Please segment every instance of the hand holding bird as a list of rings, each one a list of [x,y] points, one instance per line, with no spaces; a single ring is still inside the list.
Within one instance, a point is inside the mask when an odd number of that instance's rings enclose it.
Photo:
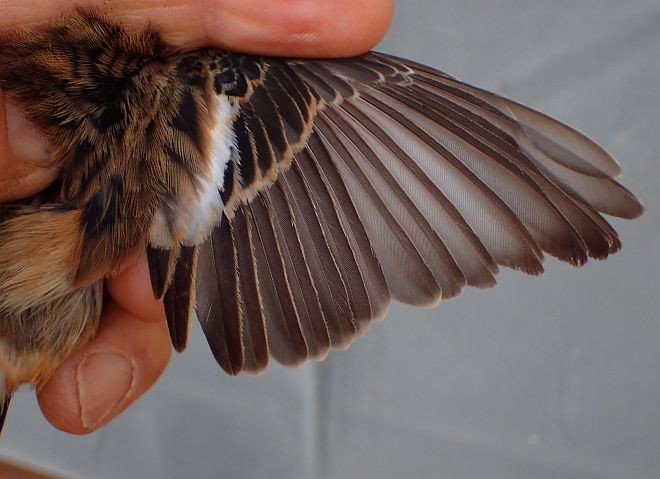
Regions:
[[[105,424],[141,395],[157,379],[165,365],[171,348],[161,303],[155,300],[151,289],[146,261],[145,257],[106,283],[112,301],[106,305],[96,337],[62,364],[47,383],[39,391],[39,401],[45,416],[58,428],[75,433],[88,433]],[[201,2],[191,1],[178,8],[170,8],[167,2],[146,2],[153,4],[136,12],[133,2],[113,2],[112,14],[124,21],[138,25],[152,21],[171,44],[183,48],[211,45],[244,51],[251,48],[253,53],[322,56],[345,56],[366,51],[380,38],[388,24],[392,7],[390,0],[375,0],[356,2],[352,0],[310,1],[303,11],[298,10],[302,3],[268,1],[268,9],[261,0],[237,0],[232,2],[219,2],[211,12],[202,10]],[[9,105],[11,118],[9,135],[0,135],[0,178],[1,202],[30,196],[48,185],[56,177],[56,171],[32,165],[46,163],[50,146],[15,107]],[[21,2],[3,0],[0,5],[3,14],[1,29],[47,21],[69,11],[78,2],[45,0],[33,3],[33,9],[24,9]],[[95,391],[81,398],[81,377],[104,379],[86,387]],[[327,16],[329,9],[335,12]],[[0,131],[6,131],[1,123]]]
[[[466,286],[493,287],[500,265],[534,275],[543,272],[544,253],[579,267],[590,258],[603,259],[621,248],[619,237],[602,214],[631,219],[643,213],[642,204],[615,179],[621,168],[607,152],[578,131],[533,109],[412,61],[374,52],[345,59],[318,59],[262,57],[210,47],[186,50],[173,45],[152,24],[141,28],[121,24],[103,12],[79,8],[47,25],[10,30],[0,35],[0,86],[30,120],[43,129],[50,142],[49,165],[59,170],[55,182],[26,201],[2,205],[0,220],[0,370],[3,376],[4,414],[14,389],[27,382],[43,388],[66,357],[105,332],[100,324],[104,281],[123,272],[145,246],[153,296],[163,299],[170,339],[176,351],[185,349],[190,319],[196,314],[216,361],[228,374],[260,373],[272,358],[289,367],[325,357],[331,349],[345,349],[376,320],[384,317],[391,299],[426,308],[458,295]],[[74,378],[82,427],[90,429],[104,422],[138,392],[136,360],[118,350],[105,356],[123,360],[127,378],[118,400],[94,411],[85,400],[104,391],[104,384],[90,386],[86,374],[103,352],[98,350],[79,361]]]

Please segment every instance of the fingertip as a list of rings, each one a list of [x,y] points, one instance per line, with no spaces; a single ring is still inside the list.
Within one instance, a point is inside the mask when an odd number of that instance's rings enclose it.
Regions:
[[[106,424],[142,395],[158,378],[167,364],[171,350],[169,336],[165,323],[151,323],[139,321],[116,305],[111,305],[104,315],[98,334],[92,342],[74,353],[61,365],[50,379],[39,391],[38,400],[44,416],[56,428],[74,434],[87,434]]]

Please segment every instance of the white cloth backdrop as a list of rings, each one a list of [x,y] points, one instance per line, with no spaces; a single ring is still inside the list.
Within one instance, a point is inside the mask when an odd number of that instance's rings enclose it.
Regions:
[[[0,454],[81,478],[154,478],[287,479],[414,478],[655,479],[660,477],[660,213],[660,0],[399,0],[393,28],[379,49],[430,63],[475,84],[509,95],[559,117],[589,133],[616,155],[624,165],[624,183],[641,195],[649,210],[641,220],[630,223],[618,222],[624,245],[623,251],[605,263],[592,263],[580,271],[549,260],[545,276],[533,280],[505,270],[495,290],[470,292],[431,311],[412,311],[394,305],[388,318],[346,352],[332,354],[326,362],[291,371],[275,366],[259,378],[228,378],[216,367],[198,330],[187,353],[173,359],[162,381],[128,412],[101,432],[80,439],[53,430],[41,416],[30,392],[17,395],[0,446]]]

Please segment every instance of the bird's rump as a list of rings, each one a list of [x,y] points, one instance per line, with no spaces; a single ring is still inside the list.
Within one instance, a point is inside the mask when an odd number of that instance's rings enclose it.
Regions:
[[[617,234],[600,213],[631,219],[642,213],[640,202],[614,179],[620,167],[600,146],[575,130],[525,106],[468,85],[434,69],[405,60],[373,52],[360,57],[337,60],[289,60],[224,53],[213,62],[214,90],[238,106],[233,124],[234,148],[221,191],[226,214],[202,245],[175,263],[171,255],[152,250],[150,262],[155,291],[171,298],[165,305],[176,346],[194,292],[197,315],[217,361],[229,373],[262,371],[271,356],[286,366],[324,357],[330,349],[346,347],[375,320],[384,316],[391,298],[416,306],[430,306],[459,294],[465,286],[492,287],[500,265],[539,275],[544,252],[578,266],[591,258],[602,259],[621,248]]]

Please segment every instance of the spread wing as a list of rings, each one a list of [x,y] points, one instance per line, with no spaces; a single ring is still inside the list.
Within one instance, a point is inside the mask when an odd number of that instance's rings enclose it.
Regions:
[[[619,236],[600,214],[632,218],[642,213],[640,202],[614,179],[620,167],[603,149],[575,130],[532,109],[461,82],[429,67],[377,53],[341,60],[285,60],[226,54],[217,60],[215,90],[241,105],[234,123],[237,150],[226,171],[222,192],[226,216],[204,244],[172,256],[171,252],[150,252],[155,290],[164,293],[175,346],[186,336],[184,326],[193,305],[217,361],[228,373],[257,372],[266,367],[270,355],[286,366],[324,357],[332,348],[345,348],[375,320],[384,316],[391,298],[413,305],[430,306],[459,294],[466,285],[483,288],[494,286],[499,264],[531,274],[541,274],[544,252],[577,266],[592,258],[603,259],[620,248]]]

